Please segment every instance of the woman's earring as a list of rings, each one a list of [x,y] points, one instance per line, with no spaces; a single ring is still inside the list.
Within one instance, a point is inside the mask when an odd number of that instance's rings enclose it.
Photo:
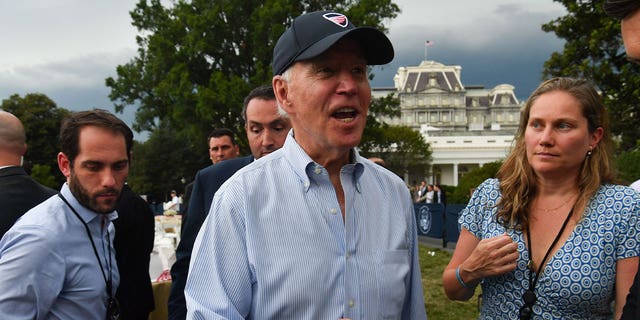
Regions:
[[[593,147],[591,146],[590,145],[589,150],[587,153],[587,157],[590,157],[592,154]]]

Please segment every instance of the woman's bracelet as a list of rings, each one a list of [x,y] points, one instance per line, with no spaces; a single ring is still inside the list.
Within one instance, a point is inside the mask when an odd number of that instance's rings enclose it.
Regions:
[[[455,271],[456,277],[458,281],[461,286],[467,289],[471,288],[465,283],[460,275],[460,266],[458,266]]]

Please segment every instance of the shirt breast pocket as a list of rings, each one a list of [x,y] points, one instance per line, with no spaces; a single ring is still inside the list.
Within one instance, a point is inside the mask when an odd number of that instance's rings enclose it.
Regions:
[[[407,289],[407,280],[410,270],[410,262],[409,255],[407,250],[388,250],[381,253],[378,276],[379,282],[380,303],[379,304],[381,313],[384,319],[400,319],[403,306],[405,301]]]

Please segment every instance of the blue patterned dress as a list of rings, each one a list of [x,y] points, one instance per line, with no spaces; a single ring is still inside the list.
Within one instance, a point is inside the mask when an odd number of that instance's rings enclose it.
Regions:
[[[575,227],[568,239],[549,259],[534,289],[537,299],[533,309],[534,315],[531,319],[613,319],[613,312],[611,302],[615,297],[616,260],[640,255],[640,194],[628,187],[616,185],[602,185],[587,206],[582,218]],[[460,216],[459,223],[479,239],[495,237],[507,232],[518,245],[519,257],[515,271],[498,276],[485,278],[482,283],[482,302],[480,319],[518,319],[518,313],[523,303],[522,296],[528,285],[529,274],[526,267],[529,256],[522,231],[508,230],[495,221],[496,206],[501,196],[498,179],[488,179],[479,186]]]

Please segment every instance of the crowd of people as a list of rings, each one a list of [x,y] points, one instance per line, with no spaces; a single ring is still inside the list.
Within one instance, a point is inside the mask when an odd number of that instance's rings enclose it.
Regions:
[[[181,208],[177,193],[173,191],[169,209],[183,213],[181,239],[171,271],[172,283],[168,306],[171,319],[427,319],[420,269],[414,203],[446,204],[446,192],[440,185],[421,182],[412,195],[405,183],[376,159],[365,159],[358,151],[372,97],[367,67],[390,63],[395,49],[385,34],[375,28],[354,26],[345,15],[331,11],[314,11],[295,18],[279,38],[273,51],[273,81],[252,90],[243,102],[242,116],[251,154],[241,158],[232,130],[215,130],[208,139],[211,166],[201,169],[187,186]],[[478,186],[459,218],[461,233],[451,260],[442,275],[444,290],[451,300],[467,300],[481,287],[480,319],[639,319],[640,192],[616,183],[612,162],[613,143],[606,109],[596,88],[588,80],[560,77],[542,82],[525,103],[513,148],[496,175]],[[60,126],[58,165],[67,180],[59,190],[49,189],[32,180],[20,166],[26,147],[25,132],[19,118],[0,110],[0,202],[3,208],[0,219],[0,314],[3,319],[147,319],[154,305],[149,276],[149,257],[153,247],[154,217],[149,205],[127,186],[133,134],[125,123],[105,110],[73,112]],[[640,62],[640,4],[633,0],[610,0],[605,9],[622,20],[622,34],[629,59]]]
[[[415,203],[441,204],[446,205],[447,201],[446,190],[439,184],[428,184],[423,180],[417,185],[411,189],[413,197]]]

